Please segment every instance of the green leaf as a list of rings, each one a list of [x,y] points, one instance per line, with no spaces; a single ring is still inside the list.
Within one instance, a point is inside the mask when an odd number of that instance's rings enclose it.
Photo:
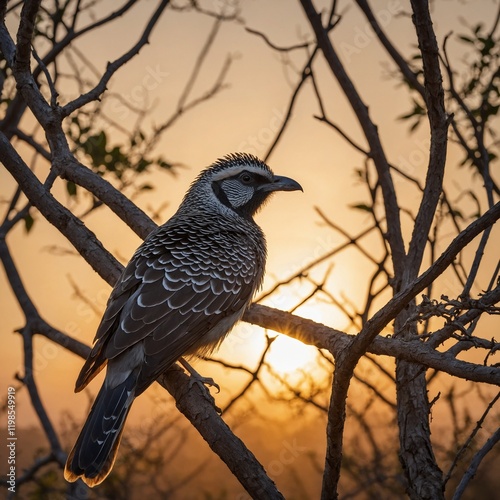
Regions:
[[[482,30],[483,26],[483,24],[482,23],[478,23],[473,30],[475,35],[479,35],[477,34]]]
[[[367,205],[363,203],[358,203],[360,204],[353,204],[349,205],[349,207],[355,209],[368,212],[371,213],[373,212],[373,207]]]
[[[142,172],[146,170],[148,166],[152,163],[151,161],[144,159],[146,158],[141,158],[137,164],[135,170],[138,172]]]
[[[66,188],[69,195],[70,196],[76,196],[77,192],[77,185],[73,182],[72,181],[68,181],[66,184]]]
[[[32,228],[34,224],[34,220],[32,216],[28,213],[24,218],[25,225],[25,229],[28,234]]]
[[[421,117],[425,115],[426,111],[424,107],[418,102],[414,99],[412,101],[413,105],[413,109],[409,112],[405,114],[401,115],[397,117],[399,120],[405,120],[409,119],[413,117]]]
[[[160,157],[156,161],[157,165],[162,168],[167,169],[173,169],[173,165]]]
[[[463,215],[461,211],[457,209],[451,209],[450,211],[450,215],[455,218],[458,218],[464,220],[464,219]]]
[[[82,148],[86,154],[91,157],[93,166],[97,167],[103,164],[107,152],[106,149],[107,138],[105,133],[106,132],[102,131],[95,135],[90,136],[82,142]]]

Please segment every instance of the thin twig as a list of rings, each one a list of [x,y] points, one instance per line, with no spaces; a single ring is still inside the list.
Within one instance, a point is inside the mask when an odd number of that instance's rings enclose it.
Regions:
[[[277,45],[270,41],[269,37],[265,34],[257,30],[247,27],[244,28],[248,33],[256,35],[262,38],[269,47],[274,50],[280,52],[290,52],[296,50],[309,48],[311,46],[311,42],[306,42],[289,46],[281,47]]]
[[[451,477],[456,467],[469,447],[471,443],[481,428],[488,414],[500,397],[500,391],[492,400],[488,405],[471,433],[460,449],[456,454],[452,463],[443,479],[444,487]]]
[[[105,90],[109,81],[116,72],[125,64],[138,54],[141,48],[149,42],[149,37],[170,0],[162,0],[148,22],[139,39],[130,50],[114,61],[108,64],[106,70],[98,83],[94,88],[70,102],[61,108],[61,116],[64,117],[68,116],[78,109],[91,102],[98,99]]]
[[[456,489],[452,498],[452,500],[459,500],[462,496],[469,483],[475,475],[478,469],[480,464],[485,457],[500,440],[500,429],[497,429],[493,435],[487,440],[483,446],[474,456],[471,461],[470,465]]]

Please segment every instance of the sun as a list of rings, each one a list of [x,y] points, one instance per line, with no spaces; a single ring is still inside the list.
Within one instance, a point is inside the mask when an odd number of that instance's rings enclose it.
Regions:
[[[311,366],[315,363],[317,352],[316,348],[306,345],[299,341],[283,335],[278,335],[271,346],[270,351],[267,357],[267,361],[275,373],[281,377],[293,374],[304,370]]]
[[[284,334],[275,334],[277,335],[266,358],[267,363],[270,365],[271,371],[275,373],[278,377],[295,378],[303,374],[305,370],[308,372],[314,371],[318,364],[318,351],[316,347],[305,344]],[[329,320],[325,314],[325,304],[322,304],[313,298],[309,303],[301,305],[293,314],[321,323]],[[281,310],[293,309],[294,306],[306,292],[302,289],[301,285],[297,283],[294,290],[287,289],[288,293],[282,293],[269,305],[276,307],[277,304]],[[269,335],[274,335],[270,331]]]
[[[267,386],[270,391],[277,394],[285,393],[291,390],[295,393],[298,391],[304,394],[309,394],[316,391],[318,387],[323,387],[329,375],[328,369],[323,358],[316,347],[308,345],[279,333],[272,344],[269,352],[266,357],[268,368],[263,374]]]

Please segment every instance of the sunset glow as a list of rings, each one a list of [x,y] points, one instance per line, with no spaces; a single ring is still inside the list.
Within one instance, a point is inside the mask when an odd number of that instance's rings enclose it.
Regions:
[[[278,375],[283,376],[292,374],[305,369],[314,362],[316,355],[316,349],[310,346],[307,346],[300,342],[285,335],[279,335],[273,343],[267,359],[272,368]]]
[[[69,0],[65,2],[5,2],[0,30],[0,291],[2,385],[0,395],[1,478],[11,498],[233,498],[438,498],[496,498],[500,485],[500,428],[500,260],[500,0],[288,2],[283,1],[119,2]]]

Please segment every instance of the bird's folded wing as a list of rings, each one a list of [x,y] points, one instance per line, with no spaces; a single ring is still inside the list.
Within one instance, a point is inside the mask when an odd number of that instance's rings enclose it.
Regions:
[[[190,252],[188,247],[182,250],[171,250],[163,243],[161,250],[147,256],[138,251],[125,270],[111,295],[96,336],[97,341],[89,358],[82,369],[77,385],[81,390],[102,368],[108,359],[114,358],[139,341],[143,341],[146,360],[142,377],[156,377],[180,357],[203,344],[205,335],[207,344],[218,344],[208,333],[212,330],[223,336],[241,315],[253,296],[255,284],[259,282],[258,267],[247,263],[257,262],[257,258],[248,259],[248,253],[253,249],[231,246],[222,265],[212,247],[203,252]],[[242,251],[246,252],[245,258],[238,254]]]

